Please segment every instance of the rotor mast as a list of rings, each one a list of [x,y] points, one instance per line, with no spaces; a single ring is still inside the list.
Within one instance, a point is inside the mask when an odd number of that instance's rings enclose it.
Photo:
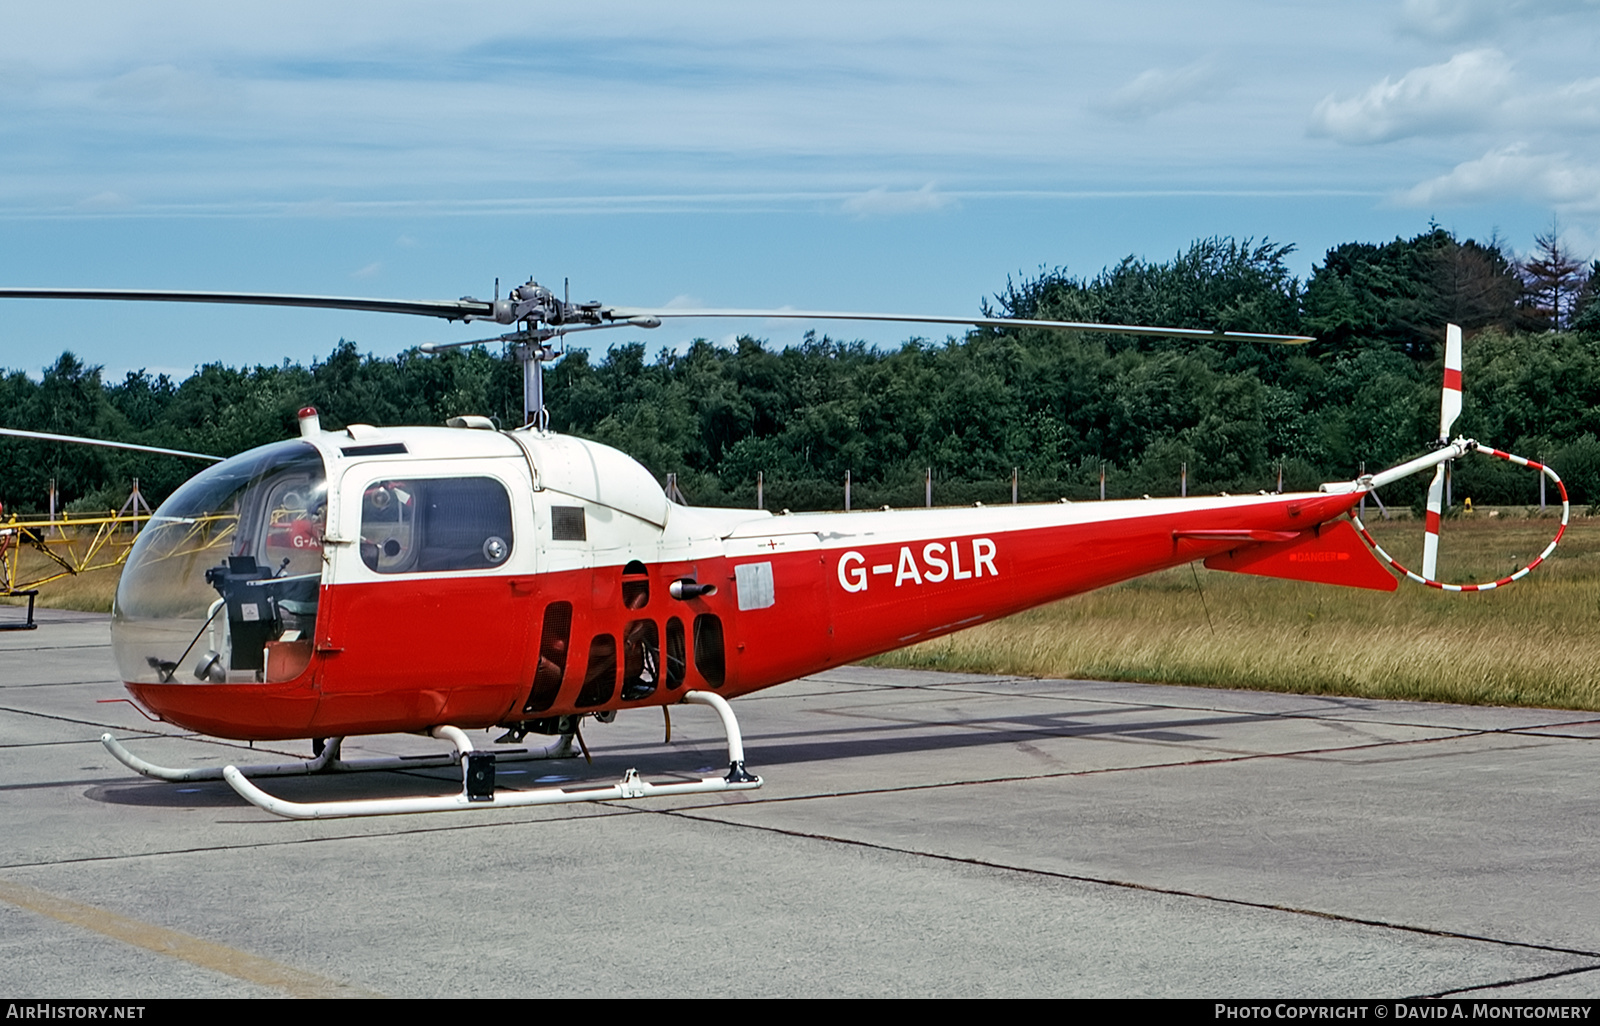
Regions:
[[[494,312],[488,316],[469,314],[463,320],[491,319],[502,324],[521,323],[519,330],[493,338],[446,343],[425,343],[420,348],[428,354],[446,349],[496,342],[508,342],[521,366],[524,391],[522,425],[548,431],[549,415],[544,402],[543,365],[565,355],[565,347],[556,348],[551,342],[573,332],[619,327],[655,328],[662,324],[659,317],[646,314],[617,317],[599,301],[572,303],[531,278],[524,284],[511,289],[506,299],[484,304]],[[462,304],[483,304],[472,297],[463,297]]]

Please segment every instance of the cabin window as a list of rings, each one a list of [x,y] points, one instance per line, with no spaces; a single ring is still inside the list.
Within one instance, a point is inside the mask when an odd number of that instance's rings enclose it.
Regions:
[[[260,510],[265,523],[257,524],[254,536],[262,539],[261,561],[272,568],[276,576],[320,575],[322,568],[322,536],[326,518],[326,486],[321,476],[293,474],[268,483],[266,499]],[[247,529],[240,532],[243,537],[249,537]],[[241,516],[242,528],[248,518]],[[251,554],[240,550],[239,555]]]
[[[360,547],[361,558],[370,569],[383,574],[488,569],[502,565],[510,555],[513,536],[510,496],[500,481],[485,477],[412,480],[381,480],[370,485],[363,494]]]
[[[572,617],[572,604],[565,601],[552,603],[545,609],[538,662],[533,681],[523,712],[534,713],[549,709],[557,700],[565,672]]]
[[[326,486],[320,475],[290,473],[266,482],[265,502],[261,504],[262,519],[253,535],[261,539],[259,569],[265,576],[249,585],[249,542],[241,544],[243,560],[230,559],[227,577],[234,583],[220,589],[228,600],[229,631],[232,649],[225,666],[230,670],[261,670],[264,680],[279,682],[296,678],[309,662],[320,588],[323,528],[326,522]],[[241,535],[249,537],[248,517],[241,515]],[[245,568],[243,573],[234,572],[236,563]],[[248,607],[255,607],[256,620]]]
[[[694,659],[697,670],[712,687],[721,687],[725,680],[725,659],[723,629],[719,618],[713,614],[699,614],[694,621]]]
[[[628,701],[640,700],[654,693],[659,682],[660,670],[660,639],[658,625],[652,620],[638,620],[628,623],[624,631],[624,646],[622,698]]]
[[[669,690],[675,690],[683,685],[686,677],[687,655],[684,625],[678,617],[672,617],[667,620],[666,630],[665,675],[666,685]]]
[[[617,674],[616,641],[611,634],[602,634],[594,638],[591,643],[588,663],[582,688],[574,705],[580,709],[601,705],[610,700],[615,691]]]

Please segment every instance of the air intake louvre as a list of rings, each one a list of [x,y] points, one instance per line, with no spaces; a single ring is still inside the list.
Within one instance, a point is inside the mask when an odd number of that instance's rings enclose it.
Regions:
[[[586,530],[585,509],[580,506],[551,506],[551,527],[553,540],[562,541],[586,541]]]

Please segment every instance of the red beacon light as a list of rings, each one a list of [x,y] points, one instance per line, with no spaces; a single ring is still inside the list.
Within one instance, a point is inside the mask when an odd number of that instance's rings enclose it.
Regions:
[[[313,438],[320,434],[320,419],[317,409],[312,406],[307,406],[300,409],[297,413],[300,433],[303,438]]]

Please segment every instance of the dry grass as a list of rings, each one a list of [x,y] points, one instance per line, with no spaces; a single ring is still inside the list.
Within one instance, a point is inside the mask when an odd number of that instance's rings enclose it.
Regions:
[[[122,567],[112,567],[61,578],[39,586],[37,606],[93,612],[110,612]],[[17,576],[19,581],[30,580],[51,572],[56,565],[34,549],[24,548],[21,553]],[[26,599],[0,599],[0,604],[13,605],[26,605]]]
[[[1075,678],[1144,681],[1367,697],[1600,710],[1600,520],[1577,517],[1550,563],[1511,587],[1484,594],[1445,594],[1404,581],[1392,595],[1196,569],[1203,601],[1192,569],[1184,567],[1040,608],[956,635],[878,657],[878,665]],[[1521,509],[1445,522],[1440,570],[1451,583],[1491,580],[1523,565],[1543,548],[1555,530],[1554,520],[1528,518]],[[1411,521],[1372,525],[1381,544],[1406,565],[1420,564],[1421,524]]]

